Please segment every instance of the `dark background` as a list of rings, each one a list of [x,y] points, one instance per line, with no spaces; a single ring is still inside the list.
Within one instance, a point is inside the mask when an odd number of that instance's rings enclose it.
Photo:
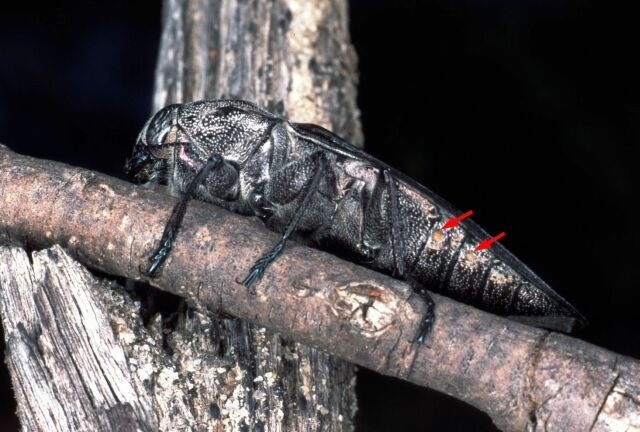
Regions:
[[[638,308],[640,300],[636,271],[640,262],[638,233],[635,227],[637,190],[631,176],[639,157],[640,119],[637,15],[629,9],[633,2],[548,0],[528,1],[472,0],[466,1],[352,0],[352,38],[360,57],[360,100],[367,150],[417,179],[462,210],[475,209],[474,219],[490,233],[508,232],[503,244],[574,304],[591,322],[577,337],[623,354],[640,357]],[[139,129],[149,114],[160,23],[160,6],[156,1],[141,1],[27,2],[3,2],[0,11],[0,141],[20,153],[62,161],[122,177],[122,168]],[[363,370],[358,386],[360,430],[495,430],[486,416],[448,397]],[[9,384],[3,370],[0,429],[9,431],[17,427]]]

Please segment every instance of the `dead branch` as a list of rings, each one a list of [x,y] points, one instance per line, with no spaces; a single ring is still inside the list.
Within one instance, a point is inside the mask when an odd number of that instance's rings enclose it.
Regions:
[[[255,219],[241,217],[198,201],[189,208],[177,245],[159,277],[149,283],[202,303],[212,308],[255,322],[291,338],[335,354],[348,361],[440,391],[466,401],[488,413],[499,427],[505,430],[543,429],[548,430],[615,430],[640,427],[640,364],[636,361],[566,336],[520,325],[435,295],[437,322],[423,347],[411,343],[424,307],[406,284],[308,247],[292,244],[268,271],[257,287],[257,295],[252,295],[235,279],[278,239]],[[18,155],[0,146],[0,242],[42,247],[58,243],[84,264],[111,274],[141,279],[140,269],[159,237],[176,198],[89,171]]]

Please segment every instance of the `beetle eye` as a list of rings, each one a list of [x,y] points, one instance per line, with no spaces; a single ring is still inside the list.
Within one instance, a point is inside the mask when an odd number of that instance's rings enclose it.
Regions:
[[[154,158],[159,159],[166,159],[170,158],[174,150],[174,148],[169,146],[159,146],[155,147],[150,147],[148,152],[152,154]]]

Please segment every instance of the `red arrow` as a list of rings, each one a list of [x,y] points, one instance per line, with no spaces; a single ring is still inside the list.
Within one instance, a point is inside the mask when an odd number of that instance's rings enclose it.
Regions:
[[[448,220],[442,227],[442,229],[445,229],[452,228],[458,225],[460,221],[472,215],[474,210],[470,210],[465,213],[457,217],[453,217]]]
[[[505,236],[506,236],[506,232],[501,232],[501,233],[497,235],[494,237],[482,240],[478,246],[476,247],[474,251],[478,251],[490,248],[492,244],[496,242]]]

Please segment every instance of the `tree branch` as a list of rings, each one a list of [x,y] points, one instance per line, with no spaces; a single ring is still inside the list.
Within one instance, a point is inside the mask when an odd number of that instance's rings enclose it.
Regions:
[[[149,280],[150,284],[205,304],[210,308],[244,318],[373,370],[445,392],[484,410],[503,430],[523,430],[533,426],[553,430],[613,430],[618,426],[640,427],[640,363],[572,338],[519,324],[467,307],[444,297],[435,296],[437,320],[423,347],[411,343],[425,307],[404,283],[305,246],[291,244],[263,277],[254,296],[235,281],[279,236],[267,230],[255,219],[242,217],[201,202],[191,203],[175,248],[158,279]],[[176,199],[167,195],[92,172],[16,154],[0,146],[0,242],[43,247],[57,243],[86,265],[111,274],[141,280],[140,267],[145,265]]]

